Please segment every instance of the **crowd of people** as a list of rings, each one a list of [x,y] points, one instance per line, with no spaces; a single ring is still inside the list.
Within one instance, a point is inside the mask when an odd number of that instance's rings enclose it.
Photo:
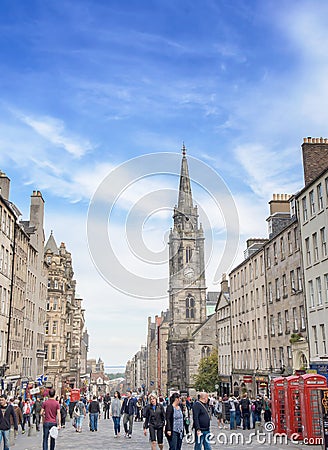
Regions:
[[[83,397],[75,402],[71,402],[69,398],[56,398],[54,389],[50,389],[46,398],[22,398],[8,399],[4,396],[0,396],[0,443],[4,439],[4,449],[9,450],[21,426],[21,434],[25,433],[27,428],[34,424],[37,431],[41,431],[41,423],[43,428],[43,450],[48,450],[50,436],[50,450],[54,450],[57,430],[66,426],[67,415],[72,419],[72,423],[77,433],[82,433],[84,419],[89,416],[88,427],[91,432],[97,432],[99,419],[103,412],[103,419],[113,419],[114,438],[120,438],[122,421],[125,438],[131,439],[132,435],[134,422],[143,422],[144,436],[149,435],[152,450],[158,448],[162,450],[164,446],[164,438],[166,437],[170,450],[180,450],[184,436],[194,433],[195,445],[195,450],[205,449],[210,450],[211,446],[205,438],[210,431],[211,418],[217,418],[218,429],[255,428],[257,422],[271,422],[271,402],[267,396],[259,396],[250,399],[246,393],[239,397],[225,395],[221,396],[210,395],[204,392],[199,394],[197,400],[181,396],[178,392],[174,392],[170,398],[157,397],[155,393],[148,395],[133,396],[132,392],[128,390],[122,399],[120,392],[116,391],[113,398],[108,394],[99,399],[95,396],[89,399]]]

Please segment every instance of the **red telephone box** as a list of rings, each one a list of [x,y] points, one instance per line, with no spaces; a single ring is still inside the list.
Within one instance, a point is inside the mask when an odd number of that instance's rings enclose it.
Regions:
[[[271,380],[271,397],[272,419],[275,426],[275,433],[286,433],[286,413],[285,400],[284,377],[279,377]]]
[[[308,439],[313,439],[322,437],[321,410],[321,393],[320,389],[327,387],[327,380],[325,376],[314,374],[305,374],[300,377],[299,383],[300,387],[301,404],[303,421],[304,431],[303,436]]]
[[[290,376],[284,379],[285,396],[286,418],[286,427],[287,435],[289,439],[298,440],[303,440],[303,426],[302,419],[301,402],[299,384],[299,376]]]

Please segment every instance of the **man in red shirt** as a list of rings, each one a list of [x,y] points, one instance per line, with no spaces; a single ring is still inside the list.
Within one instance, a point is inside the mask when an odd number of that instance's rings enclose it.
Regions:
[[[43,418],[43,450],[48,450],[48,441],[50,429],[55,425],[59,430],[61,425],[60,407],[59,402],[55,400],[55,390],[50,388],[49,393],[49,399],[43,402],[41,411],[41,415]],[[55,450],[55,439],[50,436],[50,450]]]

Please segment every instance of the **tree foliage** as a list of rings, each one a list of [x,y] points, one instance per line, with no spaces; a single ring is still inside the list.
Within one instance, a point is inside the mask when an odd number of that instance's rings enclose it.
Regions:
[[[216,392],[215,385],[219,383],[220,379],[218,371],[218,354],[216,348],[208,357],[202,358],[199,364],[198,371],[194,378],[194,383],[195,389],[199,391],[212,392]]]

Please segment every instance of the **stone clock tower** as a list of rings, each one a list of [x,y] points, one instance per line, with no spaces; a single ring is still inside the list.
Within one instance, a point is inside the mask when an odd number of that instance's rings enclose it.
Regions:
[[[174,225],[169,238],[169,293],[170,329],[167,345],[168,357],[168,389],[178,389],[186,392],[193,384],[193,376],[197,371],[199,360],[195,354],[193,334],[206,320],[206,295],[204,249],[204,235],[202,226],[198,224],[198,214],[197,207],[193,203],[185,146],[183,144],[178,202],[173,215]]]

